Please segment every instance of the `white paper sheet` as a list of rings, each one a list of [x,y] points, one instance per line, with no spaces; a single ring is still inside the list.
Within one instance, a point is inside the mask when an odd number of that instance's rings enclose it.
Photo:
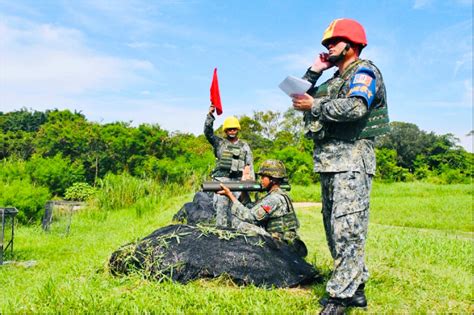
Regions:
[[[289,96],[296,95],[301,95],[305,94],[307,90],[311,87],[311,83],[303,79],[295,77],[291,75],[287,77],[279,84],[279,88]]]

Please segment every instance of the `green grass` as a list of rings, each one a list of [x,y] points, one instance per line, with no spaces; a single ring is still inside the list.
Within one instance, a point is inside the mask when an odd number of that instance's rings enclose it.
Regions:
[[[474,204],[473,195],[474,189],[472,185],[459,184],[447,185],[441,185],[426,183],[416,182],[414,183],[396,183],[390,184],[374,183],[371,196],[371,222],[375,223],[398,226],[444,230],[474,232],[474,215],[473,210]],[[294,185],[290,194],[294,201],[308,201],[321,202],[321,189],[319,185],[309,186],[302,186]]]
[[[473,207],[473,186],[460,184],[452,185],[440,185],[424,183],[408,183],[378,184],[376,183],[373,188],[371,204],[372,211],[371,216],[372,222],[383,224],[408,227],[470,232],[474,232]]]
[[[122,278],[112,277],[106,268],[109,255],[120,246],[130,241],[144,237],[157,228],[169,224],[173,215],[183,203],[191,200],[191,195],[167,198],[159,208],[149,208],[140,213],[134,208],[105,212],[91,211],[73,215],[70,233],[66,236],[58,227],[47,234],[37,227],[20,227],[16,230],[14,259],[16,263],[0,267],[0,313],[107,312],[141,313],[145,312],[187,313],[238,313],[313,314],[319,311],[318,299],[324,292],[324,283],[312,285],[306,288],[265,290],[251,286],[239,287],[224,277],[216,280],[201,280],[185,285],[167,282],[161,283],[145,280],[137,275]],[[398,184],[374,184],[371,217],[367,247],[367,262],[371,275],[367,288],[370,313],[474,313],[473,275],[474,265],[472,190],[471,185],[453,185],[445,186],[415,183]],[[326,244],[319,207],[297,209],[302,226],[301,235],[309,249],[308,261],[314,263],[328,279],[332,263]],[[294,186],[292,196],[311,196],[307,201],[318,200],[319,186],[302,188]],[[36,265],[27,268],[23,262],[35,260]],[[351,310],[352,314],[365,313],[360,310]]]
[[[318,185],[304,186],[297,185],[293,185],[291,186],[292,188],[289,194],[294,202],[302,202],[306,201],[321,202],[321,189],[319,183]]]

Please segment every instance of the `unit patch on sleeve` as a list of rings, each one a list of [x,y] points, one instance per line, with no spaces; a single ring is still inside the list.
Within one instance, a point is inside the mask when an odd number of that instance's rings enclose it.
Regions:
[[[271,207],[270,205],[262,205],[262,207],[265,211],[266,213],[270,213],[272,208]]]
[[[350,89],[348,93],[348,97],[360,97],[364,99],[369,109],[375,95],[376,80],[374,72],[370,68],[360,67],[356,72],[352,79],[350,85]]]

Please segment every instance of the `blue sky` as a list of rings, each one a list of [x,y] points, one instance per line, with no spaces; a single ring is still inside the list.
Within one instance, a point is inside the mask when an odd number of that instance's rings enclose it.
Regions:
[[[254,110],[272,110],[285,111],[291,104],[290,100],[277,86],[288,75],[301,76],[318,53],[325,50],[320,44],[322,33],[333,18],[348,17],[359,21],[365,26],[369,44],[361,57],[375,61],[383,73],[387,89],[391,120],[415,123],[423,130],[439,134],[452,133],[461,139],[461,144],[472,152],[472,137],[465,136],[473,127],[472,98],[473,0],[327,1],[296,0],[212,1],[78,0],[74,1],[22,0],[0,0],[0,111],[7,112],[25,107],[40,110],[56,108],[82,111],[88,119],[99,122],[132,121],[134,125],[141,123],[156,123],[170,131],[177,130],[200,134],[209,103],[209,88],[214,67],[218,68],[220,89],[224,112],[217,120],[216,127],[228,115],[252,114]]]

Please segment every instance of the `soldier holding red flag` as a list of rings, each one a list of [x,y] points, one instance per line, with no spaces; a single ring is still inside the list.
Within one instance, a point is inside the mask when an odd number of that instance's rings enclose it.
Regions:
[[[224,120],[223,129],[226,137],[220,137],[214,134],[213,125],[215,120],[214,111],[219,115],[223,113],[220,97],[217,76],[217,69],[215,69],[210,91],[211,97],[211,105],[204,124],[204,135],[213,148],[216,159],[216,166],[211,174],[213,179],[219,181],[230,181],[251,180],[255,179],[253,164],[253,158],[251,150],[247,143],[239,139],[238,134],[241,128],[240,124],[237,118],[233,116],[228,117]],[[214,206],[216,210],[216,226],[232,227],[232,217],[230,209],[232,205],[229,199],[225,196],[214,194]],[[237,199],[241,196],[239,192],[233,192]]]

